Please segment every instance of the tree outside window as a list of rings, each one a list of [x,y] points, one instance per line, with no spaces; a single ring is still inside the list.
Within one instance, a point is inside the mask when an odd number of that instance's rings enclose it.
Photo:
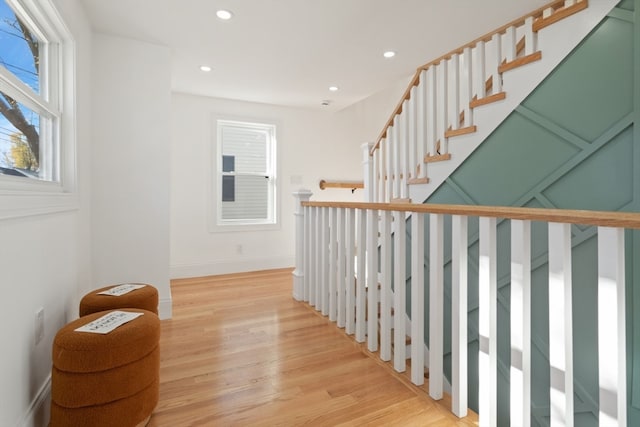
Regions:
[[[44,150],[41,145],[42,127],[56,118],[57,113],[49,101],[50,93],[42,89],[51,86],[41,81],[43,76],[42,69],[47,64],[41,64],[41,47],[48,44],[38,39],[35,31],[26,23],[27,19],[18,15],[12,7],[12,3],[6,0],[0,0],[0,172],[12,171],[11,175],[34,177],[47,180],[55,180],[54,166],[49,158],[45,163],[47,171],[43,170],[41,157]]]

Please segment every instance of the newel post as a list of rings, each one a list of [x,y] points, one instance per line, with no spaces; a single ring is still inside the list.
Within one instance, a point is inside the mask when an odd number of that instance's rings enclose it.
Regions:
[[[295,218],[295,236],[296,244],[295,265],[295,269],[293,272],[293,298],[299,301],[303,300],[304,286],[304,271],[305,273],[304,258],[305,243],[304,239],[305,221],[304,209],[301,203],[308,201],[313,193],[306,189],[301,189],[297,192],[294,192],[293,195],[296,199],[296,205],[294,214]]]

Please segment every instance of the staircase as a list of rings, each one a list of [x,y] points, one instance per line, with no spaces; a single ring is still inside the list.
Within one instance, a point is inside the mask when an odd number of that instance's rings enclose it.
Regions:
[[[512,260],[523,267],[523,276],[530,275],[530,229],[529,221],[550,221],[549,253],[560,271],[572,270],[558,249],[566,246],[569,227],[553,234],[552,220],[530,217],[524,212],[495,214],[501,207],[445,208],[421,205],[508,116],[614,7],[618,0],[557,0],[419,68],[375,143],[368,145],[364,154],[366,204],[301,203],[298,213],[298,232],[304,236],[297,249],[297,266],[294,276],[294,296],[318,309],[378,356],[382,361],[391,362],[397,372],[408,372],[412,383],[418,386],[425,384],[425,366],[430,370],[428,393],[434,399],[447,398],[445,391],[451,394],[451,411],[460,417],[467,416],[467,279],[467,216],[480,216],[479,253],[489,261],[480,274],[479,332],[480,340],[479,425],[496,425],[497,330],[495,308],[490,301],[496,301],[495,268],[496,217],[511,218]],[[510,350],[520,352],[522,359],[505,369],[512,374],[511,402],[511,425],[529,425],[531,416],[530,361],[530,307],[512,314]],[[443,265],[443,214],[452,215],[452,375],[449,382],[443,374],[443,270],[436,267]],[[560,410],[552,415],[552,424],[573,425],[572,363],[570,358],[554,366],[562,375],[563,386],[552,390],[553,406]],[[549,322],[557,325],[559,336],[553,336],[550,354],[570,354],[571,343],[563,339],[572,333],[572,325],[564,323],[572,308],[570,300],[549,310]],[[600,425],[625,425],[626,384],[617,383],[615,421],[604,421],[609,414],[601,414]],[[527,281],[523,279],[520,292],[511,294],[511,306],[531,307]],[[611,331],[619,340],[616,346],[597,350],[603,361],[620,356],[604,357],[604,352],[619,347],[625,336],[624,320]],[[429,311],[425,306],[425,250],[429,252]],[[411,302],[407,307],[405,285],[410,276]],[[429,214],[429,240],[425,242],[425,215]],[[407,222],[411,224],[411,247],[407,247]],[[624,309],[624,303],[608,307],[613,312]],[[424,339],[426,324],[429,329],[428,351]],[[601,385],[601,399],[609,390]],[[411,272],[405,267],[407,259],[411,260]],[[620,361],[617,366],[622,371],[626,362]],[[309,197],[298,193],[301,202]],[[583,224],[602,225],[596,221]],[[609,232],[602,230],[604,240]]]
[[[418,68],[406,91],[374,144],[366,147],[365,166],[365,185],[368,202],[423,202],[463,162],[612,9],[619,0],[556,0],[543,7],[432,61]]]

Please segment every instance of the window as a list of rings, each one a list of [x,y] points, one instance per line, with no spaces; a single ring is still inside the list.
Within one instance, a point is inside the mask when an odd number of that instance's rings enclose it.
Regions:
[[[65,98],[62,92],[62,86],[67,83],[71,70],[65,75],[64,71],[66,62],[64,56],[64,40],[71,40],[49,0],[0,0],[0,185],[5,189],[10,182],[36,180],[61,185],[64,177],[62,169],[64,163],[61,158],[61,136],[65,136],[70,148],[73,131],[69,129],[62,131],[62,114]],[[72,110],[71,105],[65,105],[67,111]]]
[[[217,204],[217,225],[263,225],[276,224],[276,125],[223,120],[217,120],[217,127]]]

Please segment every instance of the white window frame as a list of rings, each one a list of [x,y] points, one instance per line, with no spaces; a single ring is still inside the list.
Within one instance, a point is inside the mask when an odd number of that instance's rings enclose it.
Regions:
[[[211,184],[209,193],[211,198],[210,232],[253,231],[275,230],[280,228],[280,192],[278,176],[279,163],[278,156],[278,135],[280,128],[279,124],[269,120],[223,117],[214,115],[213,126],[214,141],[212,145],[212,172],[210,180]],[[222,162],[222,129],[225,124],[263,130],[267,130],[270,134],[268,151],[269,165],[267,172],[270,182],[271,196],[269,202],[269,217],[265,220],[222,220],[222,177],[229,174],[223,173]]]
[[[24,83],[0,65],[0,89],[47,120],[51,125],[45,128],[41,126],[41,139],[46,149],[44,162],[51,181],[0,175],[0,220],[5,219],[75,210],[78,206],[76,160],[75,81],[76,75],[75,42],[63,19],[51,0],[5,0],[43,43],[40,44],[41,70],[40,94],[36,94]]]

